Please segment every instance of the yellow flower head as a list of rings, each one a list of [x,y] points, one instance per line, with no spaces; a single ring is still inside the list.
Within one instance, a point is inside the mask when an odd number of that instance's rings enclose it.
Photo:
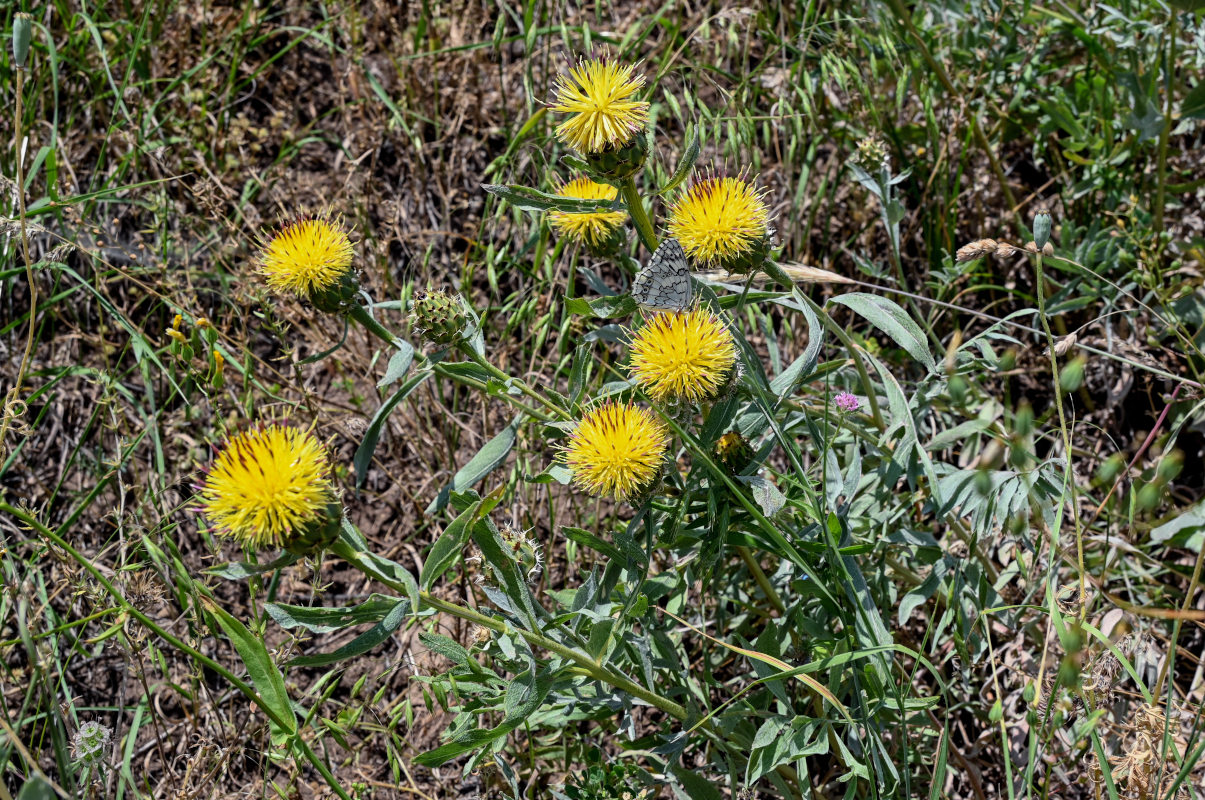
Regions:
[[[674,201],[669,211],[669,232],[679,241],[687,255],[697,262],[712,266],[719,266],[750,254],[767,237],[769,213],[761,192],[742,176],[721,178],[709,176],[696,181]]]
[[[303,217],[284,224],[270,236],[260,237],[260,250],[256,262],[259,273],[264,276],[269,287],[277,292],[306,297],[332,289],[351,271],[354,254],[353,246],[339,219],[323,214],[318,216]]]
[[[556,133],[560,140],[582,154],[598,153],[627,146],[648,121],[649,102],[631,99],[646,82],[643,76],[633,75],[634,65],[621,66],[606,55],[596,58],[582,59],[565,74],[558,76],[555,103],[550,107],[555,111],[570,114],[569,118],[558,126]]]
[[[714,398],[727,379],[737,359],[737,347],[730,332],[721,319],[709,310],[698,308],[682,312],[659,312],[632,336],[629,369],[631,377],[657,402],[678,398],[693,402]]]
[[[572,472],[574,483],[592,495],[608,495],[620,500],[630,499],[648,488],[659,474],[670,439],[660,420],[648,409],[610,401],[588,412],[577,424],[564,451],[564,460]]]
[[[574,240],[583,242],[592,247],[599,247],[623,224],[627,216],[625,211],[596,212],[588,213],[570,213],[554,210],[549,212],[550,223],[559,234]],[[561,186],[556,193],[561,197],[608,201],[616,199],[618,191],[614,186],[594,182],[588,177],[583,176]]]
[[[276,424],[235,435],[217,456],[200,491],[202,510],[214,526],[243,545],[261,549],[286,546],[308,525],[324,517],[328,505],[334,498],[327,451],[311,432]]]

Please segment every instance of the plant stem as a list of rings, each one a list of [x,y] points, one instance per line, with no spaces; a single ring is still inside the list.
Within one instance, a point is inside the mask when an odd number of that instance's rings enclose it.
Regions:
[[[570,414],[536,393],[523,382],[506,375],[482,360],[478,361],[477,354],[467,347],[462,350],[496,377],[508,382],[514,382],[524,394],[536,400],[542,405],[551,409],[556,416],[550,416],[521,402],[518,398],[508,394],[502,394],[501,398],[531,417],[547,422],[553,421],[557,417],[570,420]],[[391,346],[400,347],[406,343],[390,331],[373,317],[364,306],[356,305],[348,315],[361,324],[370,332]],[[486,385],[469,377],[450,370],[443,363],[437,362],[429,365],[433,372],[442,377],[482,391],[489,390]]]
[[[517,633],[529,643],[554,653],[574,663],[594,679],[612,686],[642,699],[679,720],[686,721],[690,715],[683,706],[646,689],[620,673],[606,668],[591,658],[538,633],[514,628],[506,623],[466,607],[438,599],[424,591],[419,594],[422,603],[432,608],[475,623],[499,633],[512,632]],[[403,592],[405,587],[398,585],[391,587]]]
[[[1175,55],[1178,14],[1173,6],[1168,31],[1169,44],[1166,63],[1164,121],[1160,134],[1156,169],[1157,185],[1152,224],[1156,234],[1162,233],[1164,229],[1165,196],[1167,183],[1167,163],[1168,143],[1172,121],[1172,105],[1174,90]],[[1160,242],[1156,242],[1156,248],[1161,252],[1162,246]]]
[[[462,353],[493,376],[507,384],[512,384],[518,387],[522,393],[539,403],[563,420],[573,419],[571,414],[547,398],[541,395],[528,385],[525,381],[508,375],[492,364],[467,344],[463,343],[458,347]]]
[[[771,604],[780,615],[784,614],[786,609],[780,597],[763,570],[752,554],[748,547],[738,545],[737,552]]]
[[[633,176],[622,181],[621,190],[628,212],[636,227],[643,244],[650,253],[654,252],[659,244],[655,231],[644,207],[643,201],[637,188]]]
[[[18,201],[22,250],[30,299],[28,332],[25,346],[13,386],[6,395],[4,405],[0,412],[0,452],[4,452],[3,445],[13,420],[20,415],[17,410],[20,406],[20,392],[32,353],[35,337],[38,293],[28,246],[28,234],[26,224],[25,181],[23,165],[22,134],[23,94],[25,71],[24,67],[17,67],[14,128],[16,135],[16,166],[17,180],[15,190]]]
[[[274,712],[251,685],[241,680],[217,661],[202,653],[169,633],[148,616],[132,605],[89,559],[73,547],[64,539],[31,515],[6,503],[0,502],[0,511],[11,515],[33,529],[42,537],[64,551],[91,575],[119,606],[123,612],[136,619],[148,629],[173,647],[191,657],[196,663],[206,666],[215,671],[252,702],[270,719],[280,727],[286,729],[290,726]],[[350,796],[343,790],[335,777],[298,733],[290,742],[291,746],[299,749],[308,761],[313,765],[342,800],[351,800]]]
[[[1045,281],[1043,267],[1043,254],[1038,252],[1035,259],[1036,289],[1039,317],[1046,339],[1052,372],[1055,401],[1066,458],[1065,482],[1071,495],[1070,505],[1075,533],[1080,596],[1079,617],[1081,621],[1087,616],[1086,572],[1084,562],[1083,537],[1077,505],[1075,501],[1075,489],[1072,465],[1073,454],[1070,433],[1067,424],[1063,401],[1063,394],[1056,350],[1056,346],[1046,311]]]
[[[888,4],[897,18],[915,41],[919,51],[947,92],[952,102],[956,99],[964,98],[964,94],[956,89],[942,65],[931,53],[913,22],[910,13],[901,0],[888,0]],[[972,133],[977,143],[987,158],[998,183],[1021,230],[1025,227],[1019,208],[1005,174],[995,154],[974,113],[968,113]]]
[[[1176,618],[1174,625],[1167,656],[1163,662],[1152,697],[1157,699],[1161,694],[1165,680],[1174,657],[1181,625],[1186,613],[1191,607],[1196,590],[1199,585],[1203,567],[1205,563],[1205,547],[1198,554],[1190,582],[1181,609],[1181,615]]]
[[[865,391],[873,420],[876,427],[882,432],[886,428],[870,376],[856,346],[845,331],[828,315],[827,311],[801,292],[799,296],[803,298],[817,315],[825,326],[842,342],[850,356]]]

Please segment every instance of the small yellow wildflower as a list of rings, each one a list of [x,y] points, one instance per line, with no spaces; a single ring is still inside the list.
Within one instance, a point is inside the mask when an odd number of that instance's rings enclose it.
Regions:
[[[569,118],[558,126],[556,133],[560,140],[582,154],[599,153],[609,149],[618,149],[630,144],[647,122],[649,102],[630,99],[644,86],[644,76],[633,75],[634,65],[621,66],[605,55],[598,58],[582,59],[566,74],[559,75],[555,102],[551,107],[553,111],[570,114]]]
[[[325,520],[328,505],[334,498],[327,451],[312,433],[288,426],[274,424],[233,436],[216,458],[200,491],[202,511],[219,531],[246,546],[258,549],[287,546],[310,525]]]
[[[261,238],[257,265],[259,273],[264,276],[269,287],[277,292],[307,297],[333,289],[351,272],[354,253],[350,238],[338,220],[324,214],[287,222],[270,236]]]
[[[710,176],[696,181],[674,201],[669,212],[669,231],[679,241],[687,255],[695,261],[712,267],[729,265],[751,254],[765,242],[768,233],[769,213],[761,192],[742,177],[721,178]]]
[[[721,319],[709,310],[698,308],[689,311],[657,313],[632,336],[629,370],[632,378],[656,401],[679,399],[694,402],[714,398],[729,376],[737,358],[737,347],[730,332]]]
[[[572,472],[574,483],[591,495],[608,495],[620,500],[628,500],[638,495],[649,487],[659,474],[670,439],[661,421],[648,409],[609,401],[589,412],[577,424],[564,451],[564,460]]]
[[[611,211],[584,213],[570,213],[555,210],[548,212],[552,227],[561,235],[586,244],[591,247],[600,247],[622,226],[627,217],[626,211]],[[619,191],[613,186],[595,182],[588,177],[582,176],[561,186],[557,192],[557,196],[613,202]]]

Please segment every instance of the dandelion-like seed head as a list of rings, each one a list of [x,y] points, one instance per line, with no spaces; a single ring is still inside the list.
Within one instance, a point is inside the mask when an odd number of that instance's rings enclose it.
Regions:
[[[326,449],[312,433],[288,426],[274,424],[241,433],[231,438],[217,456],[200,490],[202,511],[220,532],[246,546],[258,549],[295,546],[299,543],[309,543],[309,534],[327,525],[335,495],[330,476],[330,465]]]
[[[712,267],[732,268],[764,251],[769,233],[769,213],[762,192],[742,176],[724,177],[708,176],[693,182],[673,203],[669,212],[669,232],[679,241],[687,255],[697,262]]]
[[[659,312],[632,335],[629,368],[631,377],[657,402],[677,399],[695,402],[714,398],[728,379],[738,356],[736,345],[730,332],[721,319],[711,311],[699,307],[685,312]]]
[[[625,222],[628,214],[624,211],[608,211],[584,213],[571,213],[554,210],[549,212],[549,219],[552,226],[560,235],[581,242],[594,249],[603,249]],[[556,193],[561,197],[605,201],[613,201],[619,192],[614,186],[596,182],[585,176],[581,176],[561,186]]]
[[[669,436],[663,424],[650,410],[627,404],[608,402],[590,411],[578,422],[563,453],[565,462],[572,472],[574,483],[592,495],[611,496],[619,500],[630,500],[648,489],[659,474],[669,443]]]
[[[352,269],[354,254],[353,246],[339,219],[326,214],[297,218],[285,223],[271,234],[262,236],[259,243],[260,251],[256,260],[257,269],[271,290],[312,300],[339,289],[341,284],[354,277]]]
[[[584,155],[619,149],[631,144],[648,120],[649,102],[631,99],[645,84],[644,76],[634,74],[635,65],[620,65],[607,54],[594,58],[583,58],[565,74],[558,76],[555,100],[551,110],[569,114],[569,118],[557,127],[556,134],[561,141]]]

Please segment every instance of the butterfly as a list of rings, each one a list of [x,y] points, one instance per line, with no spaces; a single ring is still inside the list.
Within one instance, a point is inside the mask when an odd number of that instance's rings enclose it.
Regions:
[[[656,309],[683,311],[690,307],[693,297],[693,289],[689,265],[680,243],[674,237],[667,237],[660,244],[647,263],[636,276],[632,285],[631,295],[641,305]]]

